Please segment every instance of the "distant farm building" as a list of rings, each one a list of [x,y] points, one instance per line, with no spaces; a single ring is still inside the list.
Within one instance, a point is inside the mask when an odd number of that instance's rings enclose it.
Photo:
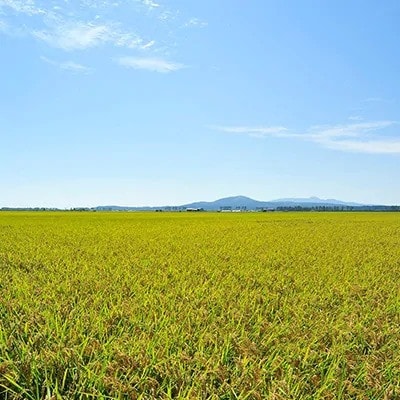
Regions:
[[[245,212],[247,211],[247,207],[245,206],[237,206],[234,208],[231,206],[221,206],[219,211],[222,212]]]

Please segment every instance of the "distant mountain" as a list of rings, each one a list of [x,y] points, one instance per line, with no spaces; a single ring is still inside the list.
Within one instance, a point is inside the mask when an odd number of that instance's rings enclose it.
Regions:
[[[303,198],[288,198],[269,201],[258,201],[245,196],[237,196],[233,197],[229,197],[216,200],[217,201],[209,202],[201,201],[183,205],[184,208],[202,208],[205,210],[218,210],[222,208],[227,208],[231,207],[233,209],[240,207],[245,207],[250,210],[260,208],[296,207],[307,207],[328,206],[332,207],[336,206],[357,207],[365,206],[363,204],[343,201],[332,199],[321,199],[317,197]]]
[[[327,205],[350,206],[356,207],[365,206],[365,204],[358,203],[352,202],[347,202],[339,200],[333,199],[321,199],[317,197],[310,197],[308,198],[286,198],[274,200],[272,200],[272,202],[277,203],[285,203],[306,204],[310,204],[310,203],[314,204]]]
[[[400,211],[400,205],[374,205],[349,202],[333,199],[321,199],[317,197],[301,198],[284,198],[268,201],[260,201],[244,196],[234,196],[219,199],[214,201],[200,201],[182,205],[164,206],[141,206],[137,207],[112,205],[100,206],[92,208],[84,207],[71,208],[71,211],[184,211],[188,209],[196,210],[196,209],[208,211],[233,210],[264,210],[268,209],[289,210],[308,210],[312,208],[322,211],[338,210],[371,211]],[[55,208],[24,208],[2,207],[0,211],[62,211]]]
[[[222,207],[230,207],[234,208],[239,207],[245,207],[248,209],[255,209],[258,207],[266,207],[266,202],[257,201],[248,197],[242,196],[235,196],[233,197],[222,198],[212,202],[201,201],[183,205],[182,207],[187,208],[202,208],[205,210],[218,210]]]
[[[101,206],[94,208],[98,211],[144,211],[171,210],[173,211],[191,209],[203,209],[207,211],[218,211],[224,209],[245,209],[249,210],[264,209],[290,208],[299,207],[305,208],[316,207],[326,207],[330,208],[337,207],[351,207],[360,210],[373,210],[388,209],[390,206],[371,205],[367,205],[359,203],[342,201],[335,199],[321,199],[317,197],[301,198],[285,198],[268,201],[260,201],[244,196],[234,196],[219,199],[214,201],[200,201],[181,205],[169,206],[147,207],[127,207],[111,205],[109,206]]]

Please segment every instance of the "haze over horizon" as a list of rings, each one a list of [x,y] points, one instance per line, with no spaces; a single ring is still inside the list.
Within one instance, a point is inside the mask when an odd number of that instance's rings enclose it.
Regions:
[[[227,0],[194,2],[167,0],[98,1],[94,0],[0,0],[0,71],[3,77],[0,95],[0,128],[2,143],[0,149],[0,207],[68,207],[105,205],[152,206],[207,201],[241,194],[257,200],[315,196],[367,204],[400,204],[400,187],[397,183],[400,166],[400,83],[398,77],[400,58],[398,49],[400,2],[391,0],[380,3],[359,0],[316,3],[306,0],[240,2]]]

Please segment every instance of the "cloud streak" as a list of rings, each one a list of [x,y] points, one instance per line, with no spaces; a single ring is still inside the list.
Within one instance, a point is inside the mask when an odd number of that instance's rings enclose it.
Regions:
[[[0,34],[6,34],[10,36],[31,38],[50,47],[67,52],[82,51],[93,49],[103,49],[107,54],[107,59],[114,58],[119,66],[163,73],[178,71],[186,66],[183,64],[166,60],[170,53],[170,47],[176,47],[177,42],[173,37],[183,26],[198,27],[206,26],[205,22],[195,18],[189,19],[180,13],[179,9],[170,9],[161,4],[156,0],[134,0],[130,1],[112,0],[81,0],[77,1],[61,0],[53,0],[49,2],[45,0],[0,0]],[[78,64],[58,64],[60,68],[79,71]],[[124,57],[116,58],[115,52],[122,49],[128,53],[119,54]],[[139,20],[136,27],[132,28],[131,21]]]
[[[156,1],[149,0],[142,0],[142,4],[147,7],[151,10],[155,8],[161,7],[159,6],[161,5],[155,2]]]
[[[26,34],[53,47],[67,51],[88,49],[102,45],[107,44],[117,47],[124,47],[130,49],[138,49],[143,50],[148,49],[155,44],[155,40],[145,40],[138,34],[128,29],[124,29],[121,22],[109,21],[105,20],[101,23],[97,20],[101,17],[96,14],[87,19],[82,19],[77,16],[84,15],[97,4],[96,2],[83,1],[79,12],[73,8],[67,12],[59,5],[48,8],[38,6],[33,0],[0,0],[0,11],[3,11],[3,15],[7,16],[11,11],[17,15],[28,16],[33,18],[28,20],[30,23],[21,19],[23,28]],[[105,6],[116,5],[119,3],[106,1],[98,3]],[[0,25],[1,31],[5,31],[6,26],[6,20]]]
[[[164,73],[168,73],[176,71],[181,69],[185,67],[183,64],[179,63],[172,62],[159,58],[133,57],[121,57],[115,60],[119,65],[129,68],[146,70],[154,72]]]
[[[211,128],[221,131],[229,133],[246,134],[253,137],[258,137],[260,138],[270,136],[279,137],[283,137],[288,135],[292,137],[292,135],[287,128],[280,126],[265,127],[259,126],[260,127],[242,126],[211,126]]]
[[[21,13],[30,16],[38,15],[42,15],[47,14],[45,10],[37,6],[33,0],[0,0],[0,7],[3,8],[10,9],[16,13]]]
[[[46,57],[41,57],[41,60],[62,70],[68,71],[76,73],[82,73],[87,74],[93,71],[92,70],[92,69],[81,64],[71,61],[58,62],[50,59]]]
[[[117,47],[124,47],[134,49],[142,49],[148,47],[150,42],[147,43],[135,33],[122,31],[117,24],[101,24],[94,22],[73,21],[55,20],[50,23],[48,29],[32,31],[32,34],[35,38],[44,42],[51,46],[67,51],[82,50],[99,46],[103,44],[111,44]]]
[[[354,123],[341,125],[333,125],[315,126],[302,133],[294,132],[285,127],[280,126],[266,127],[238,126],[217,126],[213,128],[222,132],[244,134],[255,137],[264,138],[268,137],[283,138],[301,140],[315,143],[325,148],[341,151],[374,154],[400,154],[400,138],[398,137],[377,135],[377,132],[399,124],[395,121],[384,120],[378,121]]]
[[[185,22],[184,27],[188,27],[188,28],[192,27],[203,28],[207,26],[209,24],[205,21],[203,21],[197,18],[192,18]]]
[[[74,50],[79,50],[97,46],[101,43],[109,41],[112,34],[109,27],[105,25],[98,25],[90,23],[75,22],[73,23],[64,23],[54,27],[53,29],[32,31],[34,37],[44,42],[53,47],[59,48],[67,51]]]
[[[348,140],[332,141],[325,143],[325,147],[335,150],[347,151],[352,152],[362,153],[377,154],[400,154],[400,140],[389,139],[385,140],[376,140],[358,141]]]

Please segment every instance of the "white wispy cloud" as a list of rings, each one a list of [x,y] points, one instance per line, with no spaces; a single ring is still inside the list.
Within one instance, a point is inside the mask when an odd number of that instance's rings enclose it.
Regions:
[[[11,16],[20,16],[27,15],[36,18],[31,20],[13,19],[13,25],[23,27],[25,35],[29,35],[50,45],[67,51],[94,47],[106,43],[119,47],[125,47],[133,49],[149,49],[157,42],[152,38],[141,38],[146,36],[134,32],[119,20],[111,20],[106,17],[110,15],[117,16],[111,9],[120,8],[119,12],[129,12],[136,16],[158,20],[157,15],[152,17],[144,12],[142,7],[134,7],[132,3],[115,0],[80,0],[78,4],[65,0],[55,0],[50,4],[45,2],[37,3],[33,0],[0,0],[0,15]],[[137,4],[141,4],[149,9],[159,8],[159,4],[151,0],[136,0]]]
[[[60,62],[50,59],[46,57],[41,57],[41,60],[62,70],[64,70],[76,73],[82,73],[86,74],[91,73],[92,69],[88,67],[78,63],[71,61],[66,61]]]
[[[10,9],[17,13],[20,13],[32,16],[42,14],[46,14],[46,10],[36,5],[36,3],[32,0],[0,0],[0,7],[6,9]]]
[[[103,42],[106,42],[110,40],[111,31],[109,27],[105,25],[97,25],[92,23],[75,22],[71,23],[67,23],[56,26],[52,29],[32,31],[32,35],[36,38],[45,42],[51,46],[66,50],[84,49],[96,46]]]
[[[131,57],[122,57],[118,64],[127,67],[150,70],[164,73],[178,70],[184,68],[183,64],[169,61],[165,59],[171,52],[171,48],[176,49],[179,41],[176,34],[187,21],[187,26],[204,26],[204,22],[194,18],[189,19],[176,8],[166,7],[156,0],[51,0],[0,0],[0,34],[23,38],[30,37],[47,45],[68,52],[105,47],[109,53],[120,48],[132,50]],[[128,21],[139,20],[136,31]],[[133,17],[128,20],[127,16]]]
[[[81,7],[90,8],[90,9],[99,10],[103,10],[109,8],[115,8],[120,6],[122,1],[118,0],[80,0],[79,3]],[[64,0],[64,4],[69,2],[68,0]]]
[[[348,140],[330,141],[324,144],[326,148],[337,150],[355,152],[361,153],[380,154],[400,154],[400,139],[389,139],[384,140],[370,140],[360,141]]]
[[[334,125],[314,126],[305,131],[300,133],[292,131],[285,127],[280,126],[264,127],[240,126],[217,126],[212,128],[225,132],[246,134],[255,137],[270,137],[294,139],[307,141],[315,143],[323,147],[335,150],[375,154],[400,154],[400,136],[389,136],[377,135],[377,132],[399,124],[395,121],[384,120],[382,121],[377,121],[353,123],[340,125]]]
[[[386,100],[384,98],[380,97],[369,97],[365,99],[364,98],[363,102],[368,103],[373,103],[386,102]]]
[[[149,45],[144,40],[134,33],[122,31],[117,24],[101,24],[94,22],[72,21],[57,20],[50,23],[48,29],[42,30],[36,30],[32,32],[33,36],[53,47],[59,48],[67,51],[76,50],[81,50],[98,46],[102,44],[108,43],[118,47],[137,48]]]
[[[88,20],[79,19],[77,15],[85,13],[85,10],[97,7],[111,7],[115,2],[106,0],[102,1],[97,1],[81,0],[81,10],[67,13],[60,11],[64,8],[57,4],[62,4],[62,2],[53,4],[47,8],[39,6],[32,0],[0,0],[0,11],[3,10],[4,15],[8,15],[10,10],[17,14],[27,15],[32,17],[37,16],[35,23],[31,26],[42,26],[39,28],[30,27],[25,21],[20,25],[24,26],[25,33],[51,46],[68,51],[75,50],[81,50],[98,46],[102,44],[110,44],[117,47],[124,47],[134,49],[147,49],[154,45],[155,40],[145,40],[137,33],[124,28],[120,22],[110,21],[98,22],[99,17],[97,14]]]
[[[185,67],[182,63],[171,62],[161,58],[132,57],[121,57],[114,60],[119,64],[123,66],[128,68],[149,70],[150,71],[162,73],[168,73],[176,71]]]
[[[156,2],[152,0],[141,0],[142,4],[146,6],[150,9],[152,9],[160,7],[160,6],[161,5]]]
[[[184,27],[194,27],[203,28],[207,26],[209,24],[205,21],[201,20],[197,18],[190,18],[189,20],[185,22]]]
[[[157,17],[157,19],[164,23],[174,21],[177,19],[180,13],[179,10],[171,11],[173,10],[163,10]]]
[[[142,45],[141,48],[141,49],[146,50],[144,49],[148,49],[154,46],[156,42],[154,41],[156,40],[153,40],[149,41],[149,42]]]
[[[282,137],[286,135],[289,131],[287,128],[280,126],[265,127],[239,126],[211,126],[211,128],[225,132],[230,133],[246,134],[253,137],[264,137],[269,136]],[[289,135],[293,135],[290,132]]]
[[[349,116],[348,119],[348,120],[353,121],[361,121],[365,119],[361,116],[359,115],[351,115],[353,116]]]
[[[344,137],[365,137],[368,132],[374,131],[383,129],[395,124],[395,121],[382,120],[384,121],[363,122],[347,124],[339,125],[327,125],[315,126],[311,127],[307,136],[318,139],[330,139]]]

